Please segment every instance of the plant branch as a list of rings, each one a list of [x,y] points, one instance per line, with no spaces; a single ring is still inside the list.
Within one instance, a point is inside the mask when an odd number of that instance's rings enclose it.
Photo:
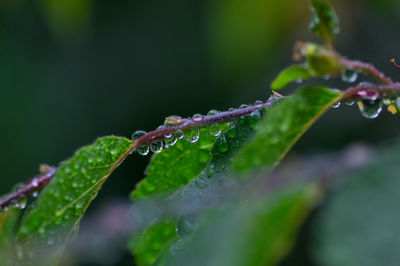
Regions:
[[[370,91],[379,93],[379,97],[382,98],[394,98],[400,96],[400,82],[397,82],[393,83],[381,85],[371,84],[364,84],[353,87],[350,88],[343,92],[343,97],[342,95],[341,101],[344,100],[349,100],[362,99],[364,95],[360,95],[361,90],[362,91]]]
[[[157,129],[147,133],[135,141],[132,146],[128,150],[127,155],[141,145],[149,143],[153,141],[165,138],[165,135],[172,134],[178,130],[186,131],[195,128],[201,128],[209,126],[213,124],[229,122],[239,118],[242,116],[250,114],[259,109],[272,105],[275,100],[284,97],[274,92],[275,97],[270,97],[267,102],[253,105],[245,108],[236,109],[231,111],[226,111],[213,115],[204,116],[196,118],[183,119],[181,124]],[[38,175],[25,182],[24,185],[1,198],[0,199],[0,210],[5,209],[13,203],[22,197],[27,196],[43,188],[55,175],[58,169],[58,168],[45,165],[41,165],[41,171],[43,174]]]
[[[6,195],[0,199],[0,208],[3,209],[7,207],[14,201],[16,201],[22,197],[30,194],[43,188],[52,178],[55,174],[58,168],[50,166],[44,165],[43,165],[42,164],[41,169],[45,168],[46,172],[42,174],[36,176],[29,180],[24,183],[24,185],[12,192]]]
[[[372,76],[376,79],[383,84],[392,84],[393,82],[390,78],[386,77],[382,72],[377,69],[371,64],[363,62],[356,60],[350,60],[343,57],[340,57],[340,63],[349,68],[352,68],[357,71],[362,71],[363,73],[368,74]]]

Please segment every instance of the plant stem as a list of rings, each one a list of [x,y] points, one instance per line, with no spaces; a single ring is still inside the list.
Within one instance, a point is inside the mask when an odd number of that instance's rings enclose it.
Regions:
[[[396,83],[392,83],[383,85],[368,84],[364,84],[353,87],[350,88],[343,92],[343,95],[341,99],[342,100],[350,99],[351,100],[359,99],[363,98],[362,96],[358,94],[358,92],[363,91],[369,90],[378,92],[379,93],[379,97],[384,98],[394,98],[400,96],[400,82],[394,82]]]
[[[341,57],[340,61],[342,62],[340,63],[350,68],[352,68],[357,71],[361,71],[372,76],[376,79],[383,84],[391,84],[394,82],[389,78],[387,77],[381,72],[377,69],[371,64],[362,62],[357,60],[349,60],[343,57]]]
[[[43,188],[52,178],[55,174],[57,170],[57,168],[56,167],[48,166],[46,165],[45,167],[47,171],[46,173],[38,175],[29,180],[25,182],[23,186],[10,193],[6,195],[0,199],[0,208],[4,209],[5,208],[10,205],[10,203],[14,201],[14,200],[18,200],[20,197],[29,195],[30,194]]]

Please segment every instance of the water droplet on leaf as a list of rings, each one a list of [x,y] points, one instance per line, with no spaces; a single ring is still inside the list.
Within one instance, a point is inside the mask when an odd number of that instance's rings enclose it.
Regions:
[[[229,146],[226,140],[224,135],[222,135],[217,141],[217,145],[218,149],[220,152],[224,152],[228,151],[229,147]]]
[[[178,129],[174,134],[177,139],[182,139],[184,136],[184,134],[182,130]]]
[[[221,126],[217,124],[213,124],[215,125],[211,125],[209,129],[210,134],[213,136],[219,136],[221,134],[222,130]]]
[[[331,108],[336,108],[340,107],[341,102],[337,102],[331,106],[333,107]]]
[[[199,129],[193,129],[185,133],[185,138],[188,142],[193,143],[197,142],[199,138]]]
[[[196,183],[197,187],[202,188],[206,188],[209,184],[210,183],[208,179],[204,177],[200,177],[202,176],[198,177],[197,177],[195,181],[195,185]]]
[[[198,122],[202,120],[203,120],[203,118],[204,116],[200,114],[195,114],[194,116],[193,114],[192,120]]]

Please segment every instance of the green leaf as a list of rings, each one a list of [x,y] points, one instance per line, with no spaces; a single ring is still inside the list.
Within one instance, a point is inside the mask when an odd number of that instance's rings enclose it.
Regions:
[[[147,196],[167,192],[185,185],[194,179],[206,165],[210,158],[210,152],[213,145],[216,140],[216,137],[209,134],[208,129],[200,129],[200,136],[198,141],[194,143],[190,143],[184,140],[178,140],[176,144],[161,152],[153,156],[146,171],[146,178],[139,182],[137,186],[131,195],[132,199],[142,198]]]
[[[293,65],[285,69],[278,74],[278,77],[275,78],[270,87],[274,90],[279,90],[283,88],[289,84],[291,82],[299,80],[304,80],[309,79],[313,76],[309,73],[308,67],[304,64],[301,64],[297,65]]]
[[[333,46],[334,39],[335,35],[339,32],[339,21],[334,11],[331,7],[326,1],[322,0],[311,0],[312,19],[310,23],[310,30],[321,38],[327,45]]]
[[[232,163],[232,167],[236,172],[243,173],[255,170],[259,168],[273,167],[279,162],[304,132],[329,108],[340,99],[341,93],[335,92],[324,87],[304,87],[291,96],[285,97],[281,103],[277,104],[268,110],[262,121],[256,125],[256,131],[253,137],[244,146],[237,155]]]
[[[295,233],[302,223],[304,219],[319,197],[319,192],[317,187],[313,185],[308,185],[281,191],[270,197],[261,196],[254,199],[243,199],[236,203],[226,207],[211,211],[206,216],[199,228],[190,238],[183,239],[184,245],[181,250],[176,250],[174,255],[168,257],[165,265],[218,266],[243,266],[276,265],[287,252],[294,241]]]
[[[149,165],[146,171],[146,178],[139,183],[130,196],[133,200],[153,195],[159,195],[171,191],[187,184],[196,178],[206,165],[210,158],[210,152],[215,141],[216,137],[209,134],[209,128],[200,129],[200,136],[198,141],[194,143],[190,143],[185,140],[178,140],[176,144],[161,152],[153,156]],[[129,245],[130,249],[135,256],[136,263],[139,265],[149,265],[153,264],[167,247],[176,240],[177,236],[175,229],[177,222],[165,221],[135,234],[132,238]]]
[[[15,208],[11,208],[11,209],[4,211],[0,214],[0,260],[3,265],[13,265],[12,259],[14,250],[13,251],[15,235],[17,231],[19,218],[21,211]]]
[[[93,144],[80,149],[68,160],[63,163],[59,168],[55,176],[39,195],[34,207],[30,209],[22,219],[21,226],[17,236],[19,241],[23,244],[32,245],[37,245],[43,249],[43,245],[53,244],[62,246],[78,229],[80,220],[91,202],[97,195],[102,185],[107,178],[129,153],[132,142],[125,138],[112,136],[100,138]],[[46,247],[45,251],[51,254],[56,254],[62,251],[50,252]]]
[[[316,218],[312,226],[314,230],[312,248],[317,265],[365,266],[380,265],[398,265],[400,258],[400,237],[399,239],[400,229],[399,223],[400,219],[399,205],[400,199],[400,179],[398,174],[400,170],[400,142],[386,146],[382,151],[372,151],[372,161],[364,169],[342,176],[341,180],[324,207]]]

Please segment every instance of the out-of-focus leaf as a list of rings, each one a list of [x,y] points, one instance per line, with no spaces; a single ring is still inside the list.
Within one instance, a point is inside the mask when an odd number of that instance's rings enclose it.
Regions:
[[[95,198],[106,179],[128,154],[132,142],[124,137],[101,137],[91,145],[81,148],[68,160],[63,163],[59,168],[55,176],[39,195],[34,207],[29,210],[22,219],[21,226],[17,235],[20,245],[37,246],[39,250],[35,251],[35,256],[39,258],[42,255],[49,254],[57,256],[57,252],[62,253],[63,244],[67,242],[71,235],[78,230],[80,220],[91,202]],[[46,247],[54,244],[58,251],[53,250],[50,252]]]
[[[12,259],[14,255],[13,256],[14,250],[14,245],[15,235],[17,231],[18,226],[18,222],[20,214],[20,209],[13,208],[8,210],[4,211],[0,214],[0,262],[4,265],[13,265]]]
[[[162,194],[185,185],[195,179],[199,173],[203,170],[210,158],[210,152],[213,145],[217,138],[209,134],[209,128],[200,129],[200,139],[195,143],[190,143],[184,140],[179,140],[175,145],[170,147],[162,152],[154,155],[146,171],[146,178],[140,182],[130,196],[133,200],[152,195]],[[131,240],[129,245],[130,249],[135,256],[137,265],[150,265],[154,263],[166,247],[176,240],[177,236],[175,229],[176,227],[176,221],[164,221],[140,232],[134,235]]]
[[[282,102],[269,109],[263,120],[257,124],[255,133],[239,152],[232,163],[232,167],[236,172],[243,173],[255,170],[261,168],[271,167],[277,164],[298,139],[313,123],[318,118],[340,98],[341,94],[333,91],[324,87],[304,87],[291,96],[284,98]]]
[[[204,187],[209,185],[213,182],[220,182],[220,178],[225,176],[224,172],[229,166],[230,160],[237,151],[241,145],[254,130],[253,127],[258,120],[259,122],[261,115],[261,111],[255,111],[253,114],[242,117],[229,128],[224,134],[223,132],[219,138],[207,136],[209,129],[202,129],[199,142],[203,139],[207,145],[207,160],[203,162],[198,159],[193,160],[199,156],[203,156],[200,148],[205,143],[195,145],[191,143],[182,143],[183,150],[179,147],[174,146],[154,156],[152,162],[147,171],[148,177],[143,181],[143,185],[148,178],[150,182],[154,182],[152,187],[156,186],[159,181],[162,188],[168,188],[169,190],[173,188],[168,180],[177,180],[175,188],[186,184],[182,196],[184,201],[186,196],[192,197],[194,194],[201,193]],[[150,228],[148,234],[141,232],[136,236],[133,237],[130,243],[130,248],[135,255],[136,261],[139,265],[150,265],[156,261],[163,253],[167,252],[170,245],[178,239],[175,229],[178,227],[176,219],[172,224],[169,220],[165,223],[154,225],[156,229]],[[152,233],[154,229],[160,232],[164,229],[169,238]],[[152,167],[154,175],[150,175],[149,169]],[[140,195],[151,195],[153,194],[144,192]],[[168,234],[172,229],[174,230],[174,234]],[[168,181],[167,185],[161,184]],[[210,159],[210,151],[211,149],[211,161]],[[165,192],[166,189],[159,190]],[[187,153],[182,152],[186,149]],[[136,191],[132,193],[135,196]],[[181,156],[185,153],[185,157]],[[140,185],[137,189],[141,189]]]
[[[270,197],[262,197],[244,200],[226,207],[219,208],[208,213],[197,231],[190,238],[182,239],[181,249],[175,248],[174,252],[166,259],[166,265],[189,265],[194,266],[198,265],[217,266],[255,266],[276,265],[291,246],[297,230],[302,223],[306,215],[314,205],[319,196],[318,188],[314,184],[281,191]]]
[[[342,177],[343,180],[328,200],[321,212],[316,218],[312,228],[315,228],[313,235],[314,242],[312,246],[315,259],[318,265],[364,266],[381,265],[398,265],[400,260],[400,228],[399,224],[400,218],[399,206],[400,198],[400,181],[398,173],[400,172],[400,146],[397,142],[391,147],[375,153],[373,162],[365,168]]]
[[[321,38],[327,45],[333,46],[334,39],[335,35],[339,32],[339,21],[334,11],[330,5],[326,1],[322,0],[311,0],[312,19],[310,23],[310,30]]]
[[[312,76],[309,72],[308,68],[305,64],[301,64],[299,65],[293,65],[281,71],[271,84],[271,88],[274,90],[279,90],[283,88],[291,82],[293,81],[310,79]]]

